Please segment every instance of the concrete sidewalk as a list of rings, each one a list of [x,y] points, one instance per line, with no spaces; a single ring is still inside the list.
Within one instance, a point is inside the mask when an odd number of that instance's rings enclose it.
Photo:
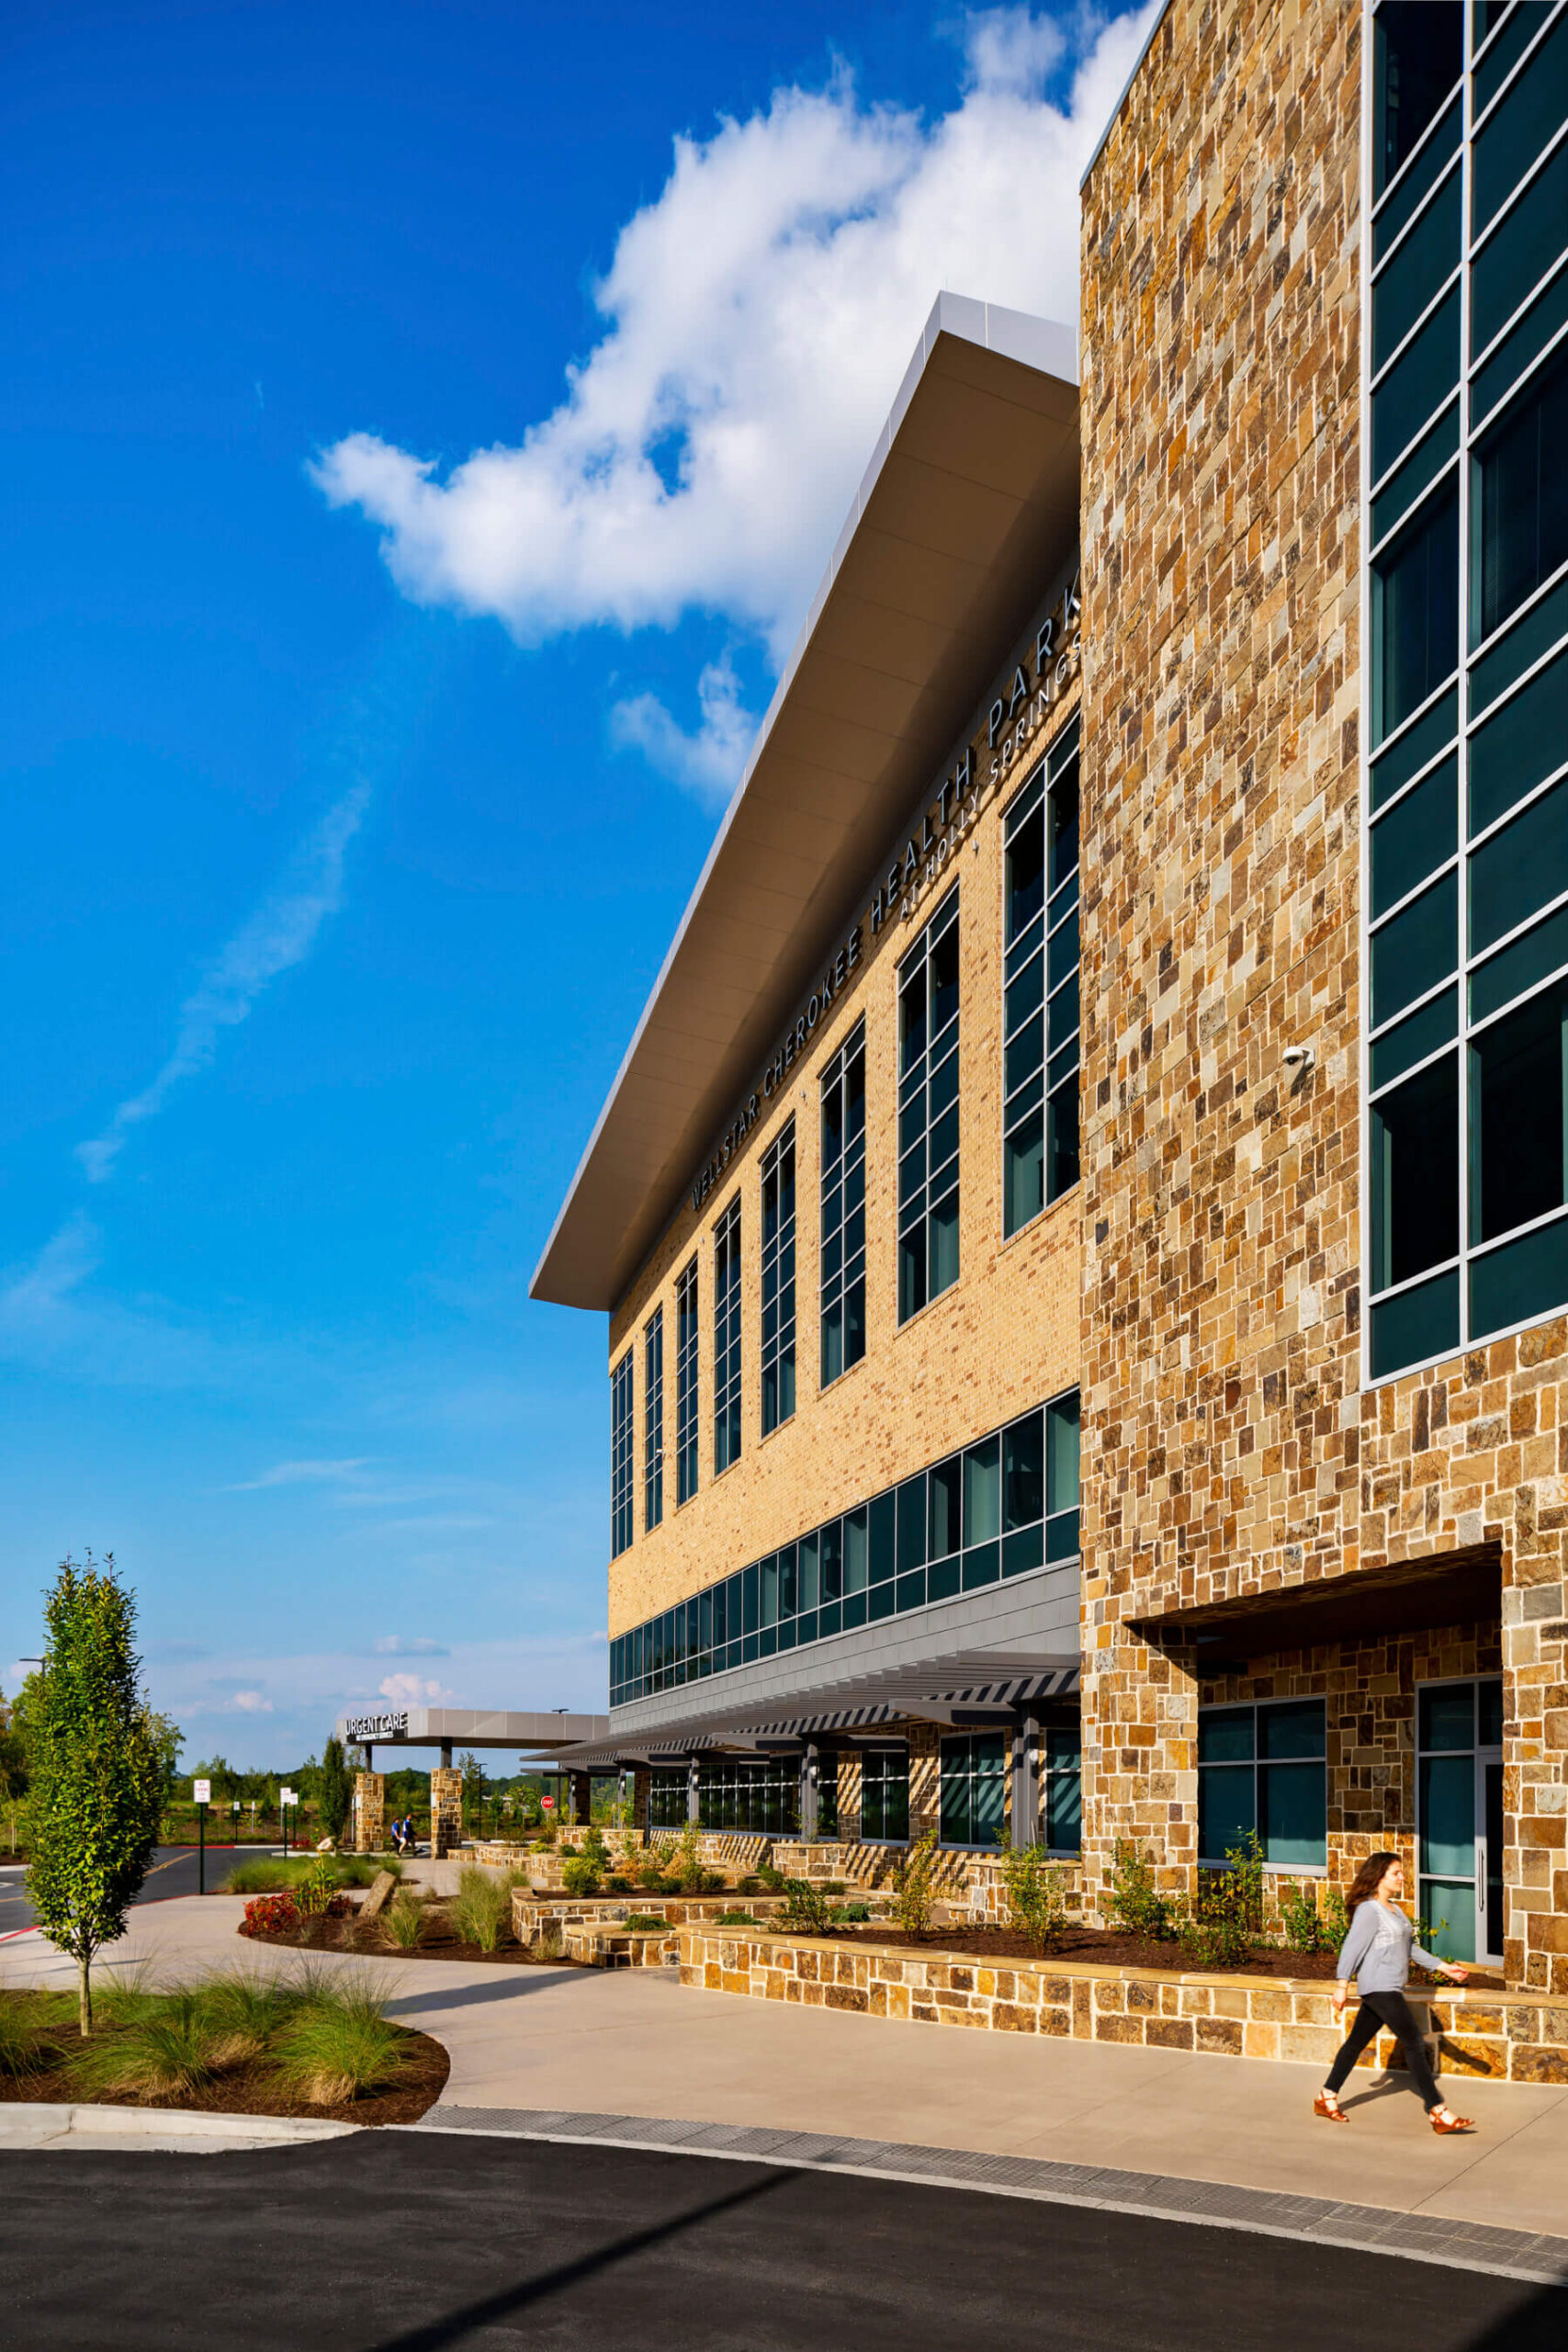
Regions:
[[[1450,2079],[1450,2097],[1482,2127],[1473,2138],[1437,2140],[1403,2080],[1359,2075],[1346,2103],[1354,2121],[1338,2130],[1312,2117],[1315,2068],[1166,2052],[969,2032],[681,1990],[670,1973],[413,1962],[397,1955],[331,1964],[371,1967],[392,1986],[390,2015],[435,2035],[451,2052],[452,2073],[441,2105],[454,2109],[566,2109],[780,2128],[1115,2167],[1298,2194],[1568,2236],[1568,2090]],[[238,1939],[241,1899],[209,1895],[141,1908],[111,1964],[149,1962],[159,1973],[183,1978],[221,1964],[288,1969],[297,1956]],[[73,1965],[34,1935],[0,1948],[0,1985],[74,1983]]]

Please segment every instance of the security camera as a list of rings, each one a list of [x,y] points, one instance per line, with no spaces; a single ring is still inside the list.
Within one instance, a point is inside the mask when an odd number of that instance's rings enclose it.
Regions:
[[[1298,1073],[1309,1070],[1314,1067],[1316,1058],[1315,1049],[1310,1046],[1296,1044],[1284,1048],[1282,1058],[1287,1068]]]

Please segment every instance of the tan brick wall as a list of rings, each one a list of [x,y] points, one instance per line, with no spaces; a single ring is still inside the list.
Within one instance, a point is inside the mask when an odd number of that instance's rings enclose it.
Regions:
[[[824,1018],[698,1214],[687,1195],[660,1244],[611,1320],[610,1363],[636,1346],[636,1540],[609,1567],[609,1629],[613,1636],[1077,1381],[1080,1233],[1077,1189],[1004,1244],[1001,1186],[1002,812],[1078,702],[1076,671],[995,786],[985,726],[973,741],[976,812],[935,882],[921,888],[909,921],[896,912],[876,935],[865,925],[862,967]],[[901,1329],[897,1325],[897,967],[953,878],[961,882],[960,1281]],[[819,1086],[822,1072],[863,1013],[866,1029],[867,1350],[863,1362],[823,1392],[818,1388]],[[764,1441],[761,1433],[761,1161],[792,1115],[796,1137],[796,1412]],[[716,1482],[713,1476],[713,1230],[738,1192],[742,1204],[742,1447],[740,1459]],[[695,1498],[675,1510],[676,1277],[695,1252],[699,1270],[700,1332],[699,1487]],[[664,1307],[664,1522],[644,1530],[644,1328],[657,1305]],[[1004,656],[1008,673],[1032,642],[1032,630]]]
[[[1084,202],[1084,1577],[1086,1849],[1097,1873],[1119,1834],[1147,1844],[1179,1887],[1196,1858],[1196,1685],[1190,1651],[1150,1649],[1129,1619],[1488,1544],[1501,1561],[1509,1982],[1568,1993],[1568,1635],[1562,1580],[1568,1524],[1567,1327],[1561,1321],[1360,1396],[1358,1006],[1360,120],[1363,18],[1359,0],[1241,0],[1224,11],[1174,0],[1088,181]],[[1396,1644],[1387,1689],[1337,1793],[1341,1860],[1363,1837],[1409,1846],[1408,1689],[1418,1654]],[[1328,1695],[1348,1709],[1365,1659],[1348,1652]],[[1280,1056],[1295,1041],[1316,1047],[1317,1069],[1292,1080]]]

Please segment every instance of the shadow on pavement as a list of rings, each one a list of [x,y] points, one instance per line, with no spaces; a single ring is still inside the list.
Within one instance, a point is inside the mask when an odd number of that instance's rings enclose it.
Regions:
[[[1503,2319],[1469,2338],[1462,2352],[1561,2352],[1568,2343],[1568,2290],[1542,2286],[1521,2301]]]
[[[500,1964],[508,1970],[505,1978],[494,1984],[460,1984],[443,1991],[438,1980],[432,1981],[421,1993],[398,1996],[387,2004],[385,2015],[395,2018],[438,2007],[443,2010],[490,2004],[522,1997],[541,1991],[557,1976],[558,1972],[519,1964]],[[378,1952],[372,1957],[382,1961],[389,1956]],[[433,1968],[445,1964],[433,1962]],[[392,1955],[394,1962],[401,1956]]]
[[[445,2317],[383,2340],[369,2352],[440,2352],[479,2328],[489,2326],[600,2274],[615,2264],[678,2236],[718,2216],[776,2192],[793,2177],[789,2173],[772,2172],[761,2179],[705,2202],[673,2219],[627,2233],[592,2253],[542,2273],[513,2287],[462,2306]]]

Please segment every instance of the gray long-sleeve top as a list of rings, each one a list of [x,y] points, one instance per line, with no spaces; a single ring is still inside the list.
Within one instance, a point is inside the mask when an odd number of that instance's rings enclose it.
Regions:
[[[1357,1909],[1338,1956],[1336,1973],[1341,1983],[1354,1976],[1360,1995],[1375,1992],[1402,1992],[1406,1986],[1412,1957],[1430,1970],[1445,1964],[1415,1942],[1414,1924],[1403,1912],[1374,1898],[1363,1901]]]

